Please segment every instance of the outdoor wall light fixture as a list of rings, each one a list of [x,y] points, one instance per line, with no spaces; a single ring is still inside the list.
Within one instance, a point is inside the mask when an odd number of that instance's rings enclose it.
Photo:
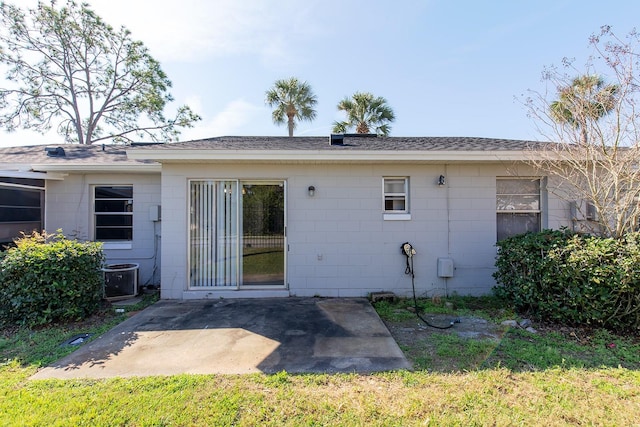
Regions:
[[[446,184],[446,180],[444,175],[440,175],[438,179],[438,185],[440,186],[444,186]]]
[[[313,186],[309,186],[308,189],[308,194],[311,198],[312,197],[315,195],[315,187]]]

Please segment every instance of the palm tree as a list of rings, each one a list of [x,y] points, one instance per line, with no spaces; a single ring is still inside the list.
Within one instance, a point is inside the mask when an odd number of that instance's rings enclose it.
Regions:
[[[550,104],[550,113],[554,121],[563,124],[568,124],[576,129],[580,130],[580,143],[587,144],[588,122],[598,120],[614,109],[618,96],[618,86],[614,84],[606,84],[601,77],[594,75],[583,75],[573,79],[571,85],[558,88],[559,99]]]
[[[296,122],[301,120],[312,121],[316,116],[316,112],[314,108],[317,102],[316,96],[307,82],[300,82],[295,76],[288,79],[277,80],[272,88],[266,92],[266,98],[265,102],[271,107],[275,107],[272,117],[275,124],[288,124],[288,129],[289,137],[293,137],[293,131],[296,126]]]
[[[338,110],[347,112],[347,120],[340,122],[334,122],[333,132],[340,133],[344,133],[350,128],[355,128],[357,134],[369,134],[373,128],[377,134],[384,136],[388,136],[391,128],[389,124],[395,120],[395,116],[392,109],[387,103],[386,99],[382,97],[374,97],[372,93],[355,92],[351,98],[345,97],[337,106]]]

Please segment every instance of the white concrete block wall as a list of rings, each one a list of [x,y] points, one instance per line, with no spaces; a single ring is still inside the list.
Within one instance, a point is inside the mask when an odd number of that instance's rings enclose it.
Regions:
[[[163,212],[162,231],[163,235],[162,248],[161,297],[165,299],[183,299],[183,293],[187,290],[188,276],[188,266],[187,262],[188,246],[188,196],[189,192],[187,180],[191,175],[189,166],[176,169],[170,165],[164,165],[162,175],[162,200]],[[196,177],[205,171],[197,172]]]
[[[411,293],[411,278],[404,274],[405,259],[400,252],[400,245],[407,240],[418,250],[414,262],[416,277],[416,289],[419,295],[440,295],[453,292],[478,295],[489,292],[494,284],[492,276],[496,252],[495,177],[513,175],[512,168],[500,164],[468,165],[404,164],[350,165],[185,164],[164,164],[162,179],[163,231],[162,298],[205,298],[263,295],[283,295],[277,292],[233,291],[189,291],[187,287],[188,276],[187,239],[188,179],[281,179],[287,182],[287,268],[288,294],[300,296],[363,296],[373,291],[389,290],[407,296]],[[410,202],[411,221],[384,221],[382,210],[382,179],[386,176],[408,176],[410,180]],[[547,217],[551,228],[563,224],[564,204],[549,195]],[[437,257],[451,257],[454,261],[454,277],[447,279],[439,278],[437,272]],[[445,174],[447,186],[437,186],[437,177]],[[315,197],[309,197],[306,190],[311,184],[316,188]]]
[[[550,177],[548,185],[550,189],[549,193],[547,210],[548,218],[548,228],[554,229],[558,229],[562,227],[566,227],[573,230],[573,225],[571,220],[570,201],[565,198],[561,198],[557,197],[552,194],[554,188],[558,186],[558,178]]]
[[[92,187],[96,185],[133,185],[133,206],[134,236],[131,249],[105,249],[106,262],[110,264],[125,263],[140,263],[140,284],[152,284],[156,285],[160,283],[160,266],[161,228],[160,223],[155,223],[149,219],[149,210],[151,206],[160,205],[160,174],[68,174],[63,181],[48,181],[46,188],[45,215],[45,229],[50,233],[62,228],[65,235],[82,240],[93,240],[93,227],[92,208],[93,198]]]

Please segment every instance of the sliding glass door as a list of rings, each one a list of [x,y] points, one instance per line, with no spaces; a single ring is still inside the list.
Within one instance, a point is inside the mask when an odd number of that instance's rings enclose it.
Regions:
[[[285,246],[285,235],[284,182],[242,182],[242,285],[246,287],[253,286],[284,286]]]
[[[282,181],[191,180],[190,184],[189,219],[189,285],[190,289],[207,288],[274,287],[285,287],[285,187]]]
[[[238,281],[238,185],[237,181],[190,181],[190,217],[189,232],[190,284],[190,288],[217,287],[238,287]]]

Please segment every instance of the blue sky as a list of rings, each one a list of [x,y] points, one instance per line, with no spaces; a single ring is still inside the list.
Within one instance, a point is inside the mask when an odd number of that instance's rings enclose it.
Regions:
[[[391,136],[470,136],[518,139],[539,139],[535,125],[515,98],[522,98],[528,89],[545,90],[540,76],[544,66],[559,65],[563,57],[574,57],[581,65],[591,52],[587,39],[603,25],[611,25],[617,34],[623,35],[636,26],[640,15],[640,2],[615,0],[602,1],[582,0],[493,1],[411,0],[382,1],[374,0],[148,0],[87,0],[98,14],[114,26],[124,25],[148,46],[172,81],[175,105],[187,103],[202,116],[203,120],[182,134],[181,140],[227,135],[287,135],[286,126],[275,126],[271,120],[271,111],[264,103],[264,92],[278,79],[294,76],[309,83],[318,97],[316,121],[299,123],[294,135],[329,135],[333,121],[343,118],[336,108],[338,101],[358,91],[367,91],[386,98],[397,116],[391,131]],[[0,133],[0,146],[63,142],[54,132],[44,136],[31,132]],[[20,0],[20,4],[35,4],[35,0]]]

